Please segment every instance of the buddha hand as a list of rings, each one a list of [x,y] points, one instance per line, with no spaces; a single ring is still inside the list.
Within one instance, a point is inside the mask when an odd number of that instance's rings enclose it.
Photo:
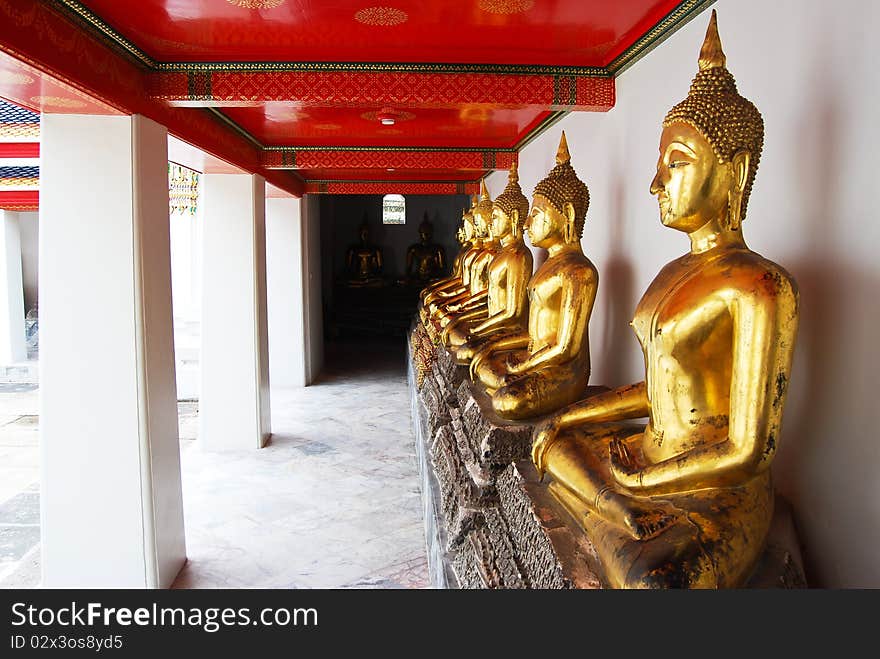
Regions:
[[[628,447],[621,439],[614,439],[609,443],[610,461],[610,471],[615,480],[621,485],[630,490],[637,490],[642,488],[641,479],[642,471]]]
[[[557,439],[560,428],[554,419],[548,418],[535,425],[532,435],[532,441],[531,458],[538,471],[539,479],[543,478],[545,471],[545,465],[544,460],[547,453]]]

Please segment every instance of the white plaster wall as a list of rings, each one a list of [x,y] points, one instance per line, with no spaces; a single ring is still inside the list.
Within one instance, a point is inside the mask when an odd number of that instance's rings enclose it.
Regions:
[[[880,565],[875,558],[880,536],[880,444],[876,437],[875,392],[880,365],[876,339],[880,318],[876,297],[880,288],[880,223],[872,190],[876,184],[880,107],[874,37],[880,28],[880,4],[870,0],[830,3],[813,0],[721,0],[715,4],[725,52],[741,93],[756,104],[765,118],[765,145],[743,232],[751,248],[786,267],[798,281],[801,298],[800,329],[779,454],[773,468],[778,488],[793,502],[810,577],[815,585],[829,587],[880,587]],[[606,114],[578,113],[567,116],[524,150],[520,160],[521,185],[528,196],[552,166],[561,128],[566,131],[576,171],[588,183],[592,198],[582,245],[600,271],[599,293],[590,328],[594,383],[617,385],[642,379],[644,367],[638,344],[627,323],[641,294],[662,265],[688,250],[687,236],[662,227],[649,186],[655,169],[662,118],[672,105],[684,98],[697,67],[697,57],[710,14],[703,13],[617,79],[617,106]],[[506,184],[505,171],[490,176],[489,189],[496,196]]]
[[[185,560],[171,318],[166,129],[143,117],[103,117],[46,114],[42,117],[40,280],[41,308],[40,385],[42,570],[44,587],[168,587]]]
[[[38,243],[39,225],[37,212],[18,212],[21,249],[22,273],[24,291],[25,313],[38,304]]]
[[[306,350],[303,305],[304,294],[303,281],[303,252],[301,212],[301,200],[296,198],[268,198],[266,202],[267,292],[270,373],[273,386],[292,387],[306,386],[305,355]]]
[[[323,368],[324,356],[322,287],[321,264],[321,241],[319,200],[312,195],[303,195],[302,206],[303,229],[302,244],[305,250],[303,257],[303,268],[305,304],[304,303],[306,344],[306,372],[307,384],[314,382]]]

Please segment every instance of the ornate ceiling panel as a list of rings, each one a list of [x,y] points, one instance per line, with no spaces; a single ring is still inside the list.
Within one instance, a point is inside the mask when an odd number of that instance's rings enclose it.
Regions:
[[[420,180],[456,194],[463,179],[471,185],[492,170],[506,167],[521,147],[569,111],[609,111],[615,102],[615,76],[706,7],[714,0],[391,0],[377,4],[360,0],[83,0],[0,0],[0,95],[41,111],[78,112],[73,103],[87,103],[82,112],[140,112],[169,127],[170,132],[235,168],[261,173],[280,188],[295,194],[337,181],[336,190],[359,190],[352,181],[375,187],[375,181]]]

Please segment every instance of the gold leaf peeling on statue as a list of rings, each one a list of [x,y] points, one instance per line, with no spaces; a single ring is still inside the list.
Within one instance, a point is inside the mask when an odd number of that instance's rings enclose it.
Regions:
[[[367,25],[384,26],[393,26],[398,25],[407,21],[408,17],[407,13],[401,10],[390,7],[378,6],[380,7],[371,7],[362,9],[355,13],[354,17],[356,21]]]
[[[85,102],[73,99],[54,96],[36,96],[31,97],[30,101],[42,108],[51,107],[68,109],[83,108],[87,105]]]
[[[480,0],[479,4],[479,8],[484,11],[496,14],[512,14],[525,12],[533,8],[534,4],[534,0]]]
[[[259,10],[264,9],[272,9],[278,7],[286,1],[284,0],[226,0],[230,3],[242,8]]]

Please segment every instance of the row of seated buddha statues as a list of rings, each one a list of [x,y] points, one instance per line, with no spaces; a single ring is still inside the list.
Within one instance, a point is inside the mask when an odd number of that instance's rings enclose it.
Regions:
[[[656,172],[649,191],[658,198],[661,224],[688,235],[691,249],[662,268],[637,304],[631,324],[644,354],[645,379],[587,396],[590,367],[588,325],[599,282],[597,269],[582,252],[581,239],[590,198],[587,187],[574,173],[564,132],[553,169],[535,188],[530,209],[512,166],[506,190],[492,203],[485,188],[462,219],[462,248],[451,275],[422,290],[419,313],[425,331],[467,369],[475,387],[482,387],[499,417],[533,423],[531,461],[553,496],[593,545],[610,587],[742,587],[760,557],[775,506],[770,467],[777,449],[798,321],[798,292],[787,270],[749,249],[741,231],[763,146],[763,119],[754,105],[740,94],[726,64],[713,11],[689,94],[664,117]],[[534,273],[523,232],[534,246],[546,249],[549,257]]]
[[[426,212],[424,218],[418,228],[419,242],[407,246],[405,275],[397,280],[398,284],[423,286],[438,280],[443,274],[446,267],[445,247],[433,241],[433,226]],[[383,248],[371,242],[369,225],[365,218],[359,228],[359,242],[351,245],[346,252],[346,285],[350,287],[372,287],[387,285],[389,281],[384,274]]]

